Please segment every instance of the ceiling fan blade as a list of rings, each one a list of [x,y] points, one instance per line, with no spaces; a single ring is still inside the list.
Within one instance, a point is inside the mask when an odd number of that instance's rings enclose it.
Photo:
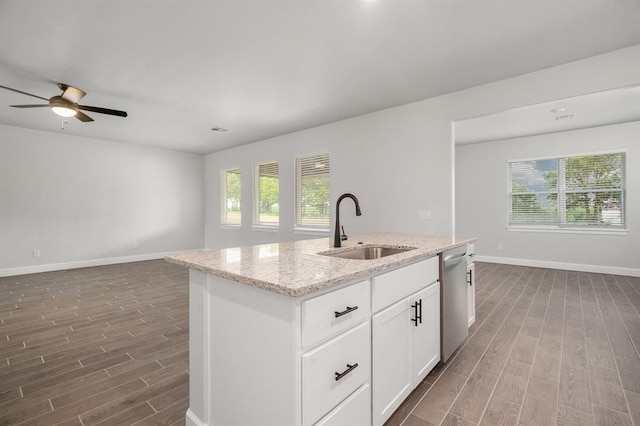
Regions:
[[[0,85],[0,88],[15,92],[33,97],[47,101],[49,99],[39,96],[29,93],[15,89]]]
[[[88,106],[82,105],[78,105],[78,109],[88,111],[105,114],[123,117],[127,117],[127,113],[124,111],[122,111],[110,109],[98,107]]]
[[[10,107],[21,108],[30,108],[45,107],[49,107],[49,105],[47,104],[34,104],[32,105],[10,105]]]
[[[62,98],[71,102],[72,103],[76,103],[82,99],[86,94],[86,92],[72,86],[62,83],[58,83],[58,87],[63,91]]]
[[[80,111],[77,111],[76,115],[74,116],[78,119],[83,122],[90,122],[94,121],[92,118]]]

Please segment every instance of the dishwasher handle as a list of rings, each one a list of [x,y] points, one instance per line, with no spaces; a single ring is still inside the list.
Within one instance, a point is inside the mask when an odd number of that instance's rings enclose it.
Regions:
[[[448,266],[451,265],[459,263],[466,260],[467,253],[465,252],[461,254],[456,254],[448,256],[443,259],[443,263]]]

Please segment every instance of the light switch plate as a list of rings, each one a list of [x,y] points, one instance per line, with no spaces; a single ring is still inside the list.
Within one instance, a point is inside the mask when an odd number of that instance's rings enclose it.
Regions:
[[[431,211],[429,210],[420,210],[418,213],[418,219],[421,220],[430,220],[431,218]]]

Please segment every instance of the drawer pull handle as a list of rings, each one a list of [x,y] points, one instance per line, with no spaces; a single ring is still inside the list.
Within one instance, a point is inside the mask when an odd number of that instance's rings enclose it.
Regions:
[[[358,307],[357,305],[352,307],[347,306],[346,310],[345,310],[341,312],[335,311],[335,318],[338,318],[344,315],[354,311],[358,309]]]
[[[473,284],[472,270],[469,270],[467,273],[469,278],[468,280],[468,284],[471,286],[473,285],[472,282]]]
[[[335,380],[337,381],[339,380],[348,374],[356,368],[358,367],[358,363],[354,363],[353,365],[346,364],[347,368],[344,372],[340,373],[339,372],[335,372]]]

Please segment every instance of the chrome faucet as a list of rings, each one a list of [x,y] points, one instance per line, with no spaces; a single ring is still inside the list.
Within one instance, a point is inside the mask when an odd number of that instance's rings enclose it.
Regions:
[[[341,241],[347,240],[348,238],[344,232],[344,228],[340,226],[340,215],[339,211],[340,203],[344,198],[350,198],[354,201],[356,209],[356,216],[361,216],[361,212],[358,199],[354,195],[349,193],[345,193],[340,196],[337,201],[336,206],[336,219],[335,224],[334,243],[334,247],[341,247]],[[340,231],[342,228],[342,234]]]

